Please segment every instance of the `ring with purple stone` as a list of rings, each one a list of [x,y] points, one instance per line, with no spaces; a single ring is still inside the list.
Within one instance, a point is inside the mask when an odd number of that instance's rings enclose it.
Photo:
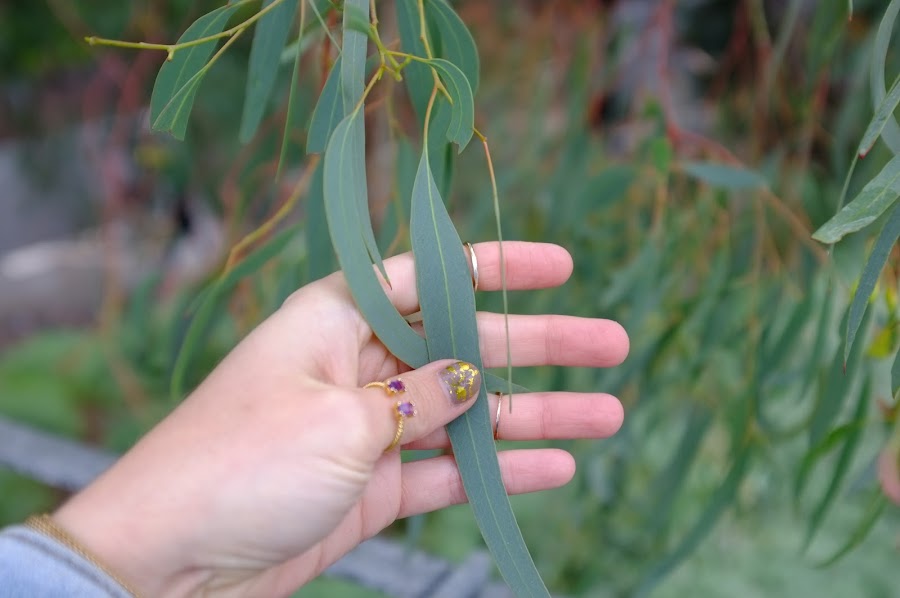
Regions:
[[[413,417],[417,414],[414,404],[409,401],[397,401],[394,407],[394,411],[397,424],[396,431],[393,439],[384,451],[385,453],[389,452],[399,444],[402,438],[404,427],[404,422],[406,418]],[[376,381],[366,384],[363,388],[382,388],[390,396],[401,394],[406,391],[406,387],[402,380],[396,378],[387,382]]]

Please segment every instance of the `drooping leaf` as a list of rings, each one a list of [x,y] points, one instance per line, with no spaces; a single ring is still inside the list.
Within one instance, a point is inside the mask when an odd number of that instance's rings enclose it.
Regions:
[[[460,153],[464,150],[473,134],[474,124],[474,98],[466,76],[455,64],[442,59],[435,59],[428,62],[437,69],[453,101],[450,122],[446,131],[446,136],[449,141],[458,144]]]
[[[344,108],[344,115],[349,115],[353,111],[362,111],[361,104],[365,87],[366,58],[368,39],[366,35],[352,29],[351,20],[362,18],[369,20],[370,0],[346,0],[344,4],[342,61],[340,73],[341,91]],[[359,213],[358,223],[371,263],[375,264],[383,277],[390,284],[377,243],[372,225],[367,193],[363,192],[355,197],[357,209]],[[365,141],[364,125],[359,131],[362,138],[361,150],[364,155]],[[366,168],[363,159],[362,168]]]
[[[298,0],[283,0],[279,4],[263,16],[256,22],[249,60],[243,111],[239,133],[239,138],[242,143],[246,143],[255,135],[269,101],[280,63],[279,59],[286,42],[293,18],[297,10]],[[261,10],[272,4],[276,0],[263,0]]]
[[[739,486],[745,475],[752,453],[750,446],[746,445],[735,455],[728,474],[707,502],[705,510],[683,538],[676,548],[646,574],[634,594],[637,597],[645,597],[670,573],[692,553],[714,528],[720,517],[734,501]]]
[[[201,347],[206,336],[221,305],[232,291],[243,278],[256,272],[268,262],[279,254],[296,235],[297,227],[291,226],[280,232],[254,251],[230,270],[224,277],[213,282],[203,298],[191,320],[178,353],[173,369],[170,387],[170,397],[173,402],[179,401],[184,397],[186,376],[195,356]]]
[[[418,336],[389,301],[373,267],[361,231],[365,223],[360,221],[359,201],[367,202],[364,127],[362,111],[354,111],[343,120],[334,131],[325,153],[324,164],[324,192],[326,217],[334,249],[350,290],[361,312],[377,336],[394,355],[411,367],[418,367],[428,362],[425,340]]]
[[[893,120],[893,114],[900,102],[900,75],[897,76],[890,90],[876,109],[875,113],[859,145],[858,152],[861,157],[866,156],[882,133],[889,120]]]
[[[358,6],[351,3],[346,3],[344,7],[344,16],[343,23],[345,28],[362,34],[369,37],[371,33],[370,22],[368,16],[368,10],[364,11]]]
[[[662,470],[653,485],[653,490],[649,495],[657,498],[650,510],[649,528],[654,536],[659,535],[671,521],[671,514],[677,498],[698,453],[702,442],[713,419],[711,411],[703,406],[695,405],[690,409],[681,439],[673,454],[672,458]]]
[[[891,382],[892,394],[895,395],[900,391],[900,351],[898,351],[895,357],[894,361],[892,365],[891,376]]]
[[[468,265],[461,241],[450,219],[430,171],[427,149],[422,155],[413,189],[411,232],[417,275],[417,282],[430,360],[455,358],[467,361],[482,369],[475,315],[475,302]],[[502,575],[517,596],[549,596],[529,554],[511,508],[502,480],[492,435],[492,416],[489,412],[486,385],[482,385],[476,404],[447,426],[462,481],[483,537]]]
[[[863,343],[855,343],[846,361],[843,357],[843,352],[840,347],[836,350],[832,364],[827,374],[825,386],[817,401],[809,427],[809,447],[815,446],[825,437],[830,427],[841,412],[858,370],[863,352]],[[863,318],[862,328],[866,329],[871,318],[871,312],[867,312]]]
[[[723,164],[707,162],[688,162],[681,165],[681,169],[687,174],[711,186],[732,191],[742,190],[762,187],[766,185],[766,180],[762,175],[754,171]]]
[[[810,448],[803,457],[793,484],[794,500],[799,502],[805,489],[810,475],[817,464],[854,434],[861,424],[857,422],[848,422],[833,429],[815,446]]]
[[[854,199],[813,234],[813,238],[824,243],[835,243],[846,235],[860,230],[873,222],[894,204],[900,195],[900,154],[888,162],[878,175],[867,184]]]
[[[441,52],[439,57],[444,58],[460,68],[467,78],[473,93],[477,91],[479,80],[480,63],[477,48],[470,32],[464,23],[445,0],[428,0],[425,5],[427,19],[433,23],[440,39]]]
[[[343,101],[340,96],[341,66],[341,56],[338,56],[329,73],[313,113],[309,128],[307,140],[307,153],[320,153],[324,151],[333,132],[344,116]]]
[[[803,544],[804,550],[808,547],[814,537],[830,507],[833,503],[850,467],[865,426],[865,420],[870,397],[870,384],[871,378],[867,377],[861,389],[854,413],[849,423],[852,427],[841,450],[830,482],[825,492],[821,496],[809,520]]]
[[[299,99],[304,97],[303,92],[298,93],[298,84],[300,73],[300,66],[304,48],[301,42],[309,39],[304,28],[305,4],[301,6],[300,29],[300,34],[294,51],[288,99],[288,105],[278,162],[276,170],[275,181],[280,181],[284,166],[287,160],[292,131],[298,128],[297,122],[299,118],[297,107]]]
[[[892,0],[885,12],[877,31],[873,47],[873,57],[870,63],[870,86],[873,105],[873,110],[877,110],[885,97],[885,73],[887,58],[890,49],[893,29],[900,9],[900,0]],[[891,115],[885,122],[881,135],[882,139],[894,154],[900,154],[900,126]]]
[[[880,234],[866,264],[852,301],[848,318],[844,356],[845,362],[852,348],[863,316],[867,308],[871,294],[874,290],[883,268],[900,234],[900,207],[895,206],[891,215]]]
[[[815,564],[816,568],[826,568],[838,561],[862,543],[879,520],[881,515],[888,504],[886,496],[877,488],[872,494],[868,504],[859,523],[843,545],[830,556]]]
[[[325,208],[324,183],[324,162],[319,162],[310,182],[306,204],[305,233],[305,239],[307,247],[307,281],[314,281],[330,274],[337,269],[337,265],[329,231]]]
[[[420,131],[424,126],[425,115],[432,88],[432,75],[429,67],[423,63],[413,62],[404,68],[403,73],[406,88],[419,124]],[[395,4],[397,13],[398,28],[401,41],[401,47],[404,52],[418,56],[426,56],[425,47],[420,37],[420,29],[417,0],[397,0]]]
[[[169,132],[178,139],[183,140],[186,132],[187,124],[197,90],[206,71],[206,66],[217,44],[217,40],[212,40],[207,42],[176,51],[172,59],[165,62],[158,73],[152,93],[150,107],[150,121],[154,130]],[[230,5],[221,7],[199,18],[186,30],[176,43],[185,43],[222,32],[227,22],[239,6]]]

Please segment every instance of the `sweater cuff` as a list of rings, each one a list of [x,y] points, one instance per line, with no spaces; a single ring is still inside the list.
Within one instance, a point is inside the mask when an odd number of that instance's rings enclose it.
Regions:
[[[14,596],[27,596],[35,598],[52,598],[63,596],[74,598],[132,598],[131,594],[101,569],[56,540],[23,525],[16,525],[0,531],[0,586]]]

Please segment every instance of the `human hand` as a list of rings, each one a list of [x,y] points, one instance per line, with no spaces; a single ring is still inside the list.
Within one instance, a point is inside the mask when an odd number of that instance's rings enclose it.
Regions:
[[[403,449],[447,449],[450,443],[443,427],[475,402],[452,400],[442,373],[457,362],[448,359],[412,371],[394,358],[376,338],[356,308],[341,272],[297,290],[278,311],[247,336],[188,398],[99,479],[60,508],[53,518],[142,594],[179,596],[197,593],[262,596],[287,596],[358,544],[398,519],[466,501],[454,459],[448,455],[402,464],[397,450],[384,453],[398,428],[394,406],[398,398],[415,403],[417,415],[404,420]],[[510,340],[513,365],[611,366],[620,363],[628,352],[628,336],[614,321],[553,315],[511,315]],[[537,392],[515,397],[515,409],[503,413],[498,436],[505,440],[600,438],[613,434],[622,423],[623,409],[616,398],[600,393]],[[523,493],[562,486],[574,476],[574,459],[559,449],[503,450],[498,457],[508,492]],[[572,259],[564,249],[548,244],[505,242],[504,249],[508,289],[550,288],[564,283],[572,272]],[[402,315],[418,311],[412,255],[405,254],[384,261],[393,286],[384,290]],[[484,367],[498,367],[506,364],[506,340],[502,314],[478,313],[478,327]],[[497,243],[475,244],[482,291],[500,289],[500,261]],[[365,384],[400,377],[408,390],[392,398],[381,388],[361,389]],[[493,414],[498,397],[491,397]]]

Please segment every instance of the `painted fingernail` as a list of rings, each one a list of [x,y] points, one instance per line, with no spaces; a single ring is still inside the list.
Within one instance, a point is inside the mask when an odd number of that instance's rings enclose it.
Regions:
[[[479,370],[470,363],[460,361],[444,368],[440,373],[440,377],[447,390],[449,398],[455,403],[463,403],[477,396],[480,387],[481,377]]]

